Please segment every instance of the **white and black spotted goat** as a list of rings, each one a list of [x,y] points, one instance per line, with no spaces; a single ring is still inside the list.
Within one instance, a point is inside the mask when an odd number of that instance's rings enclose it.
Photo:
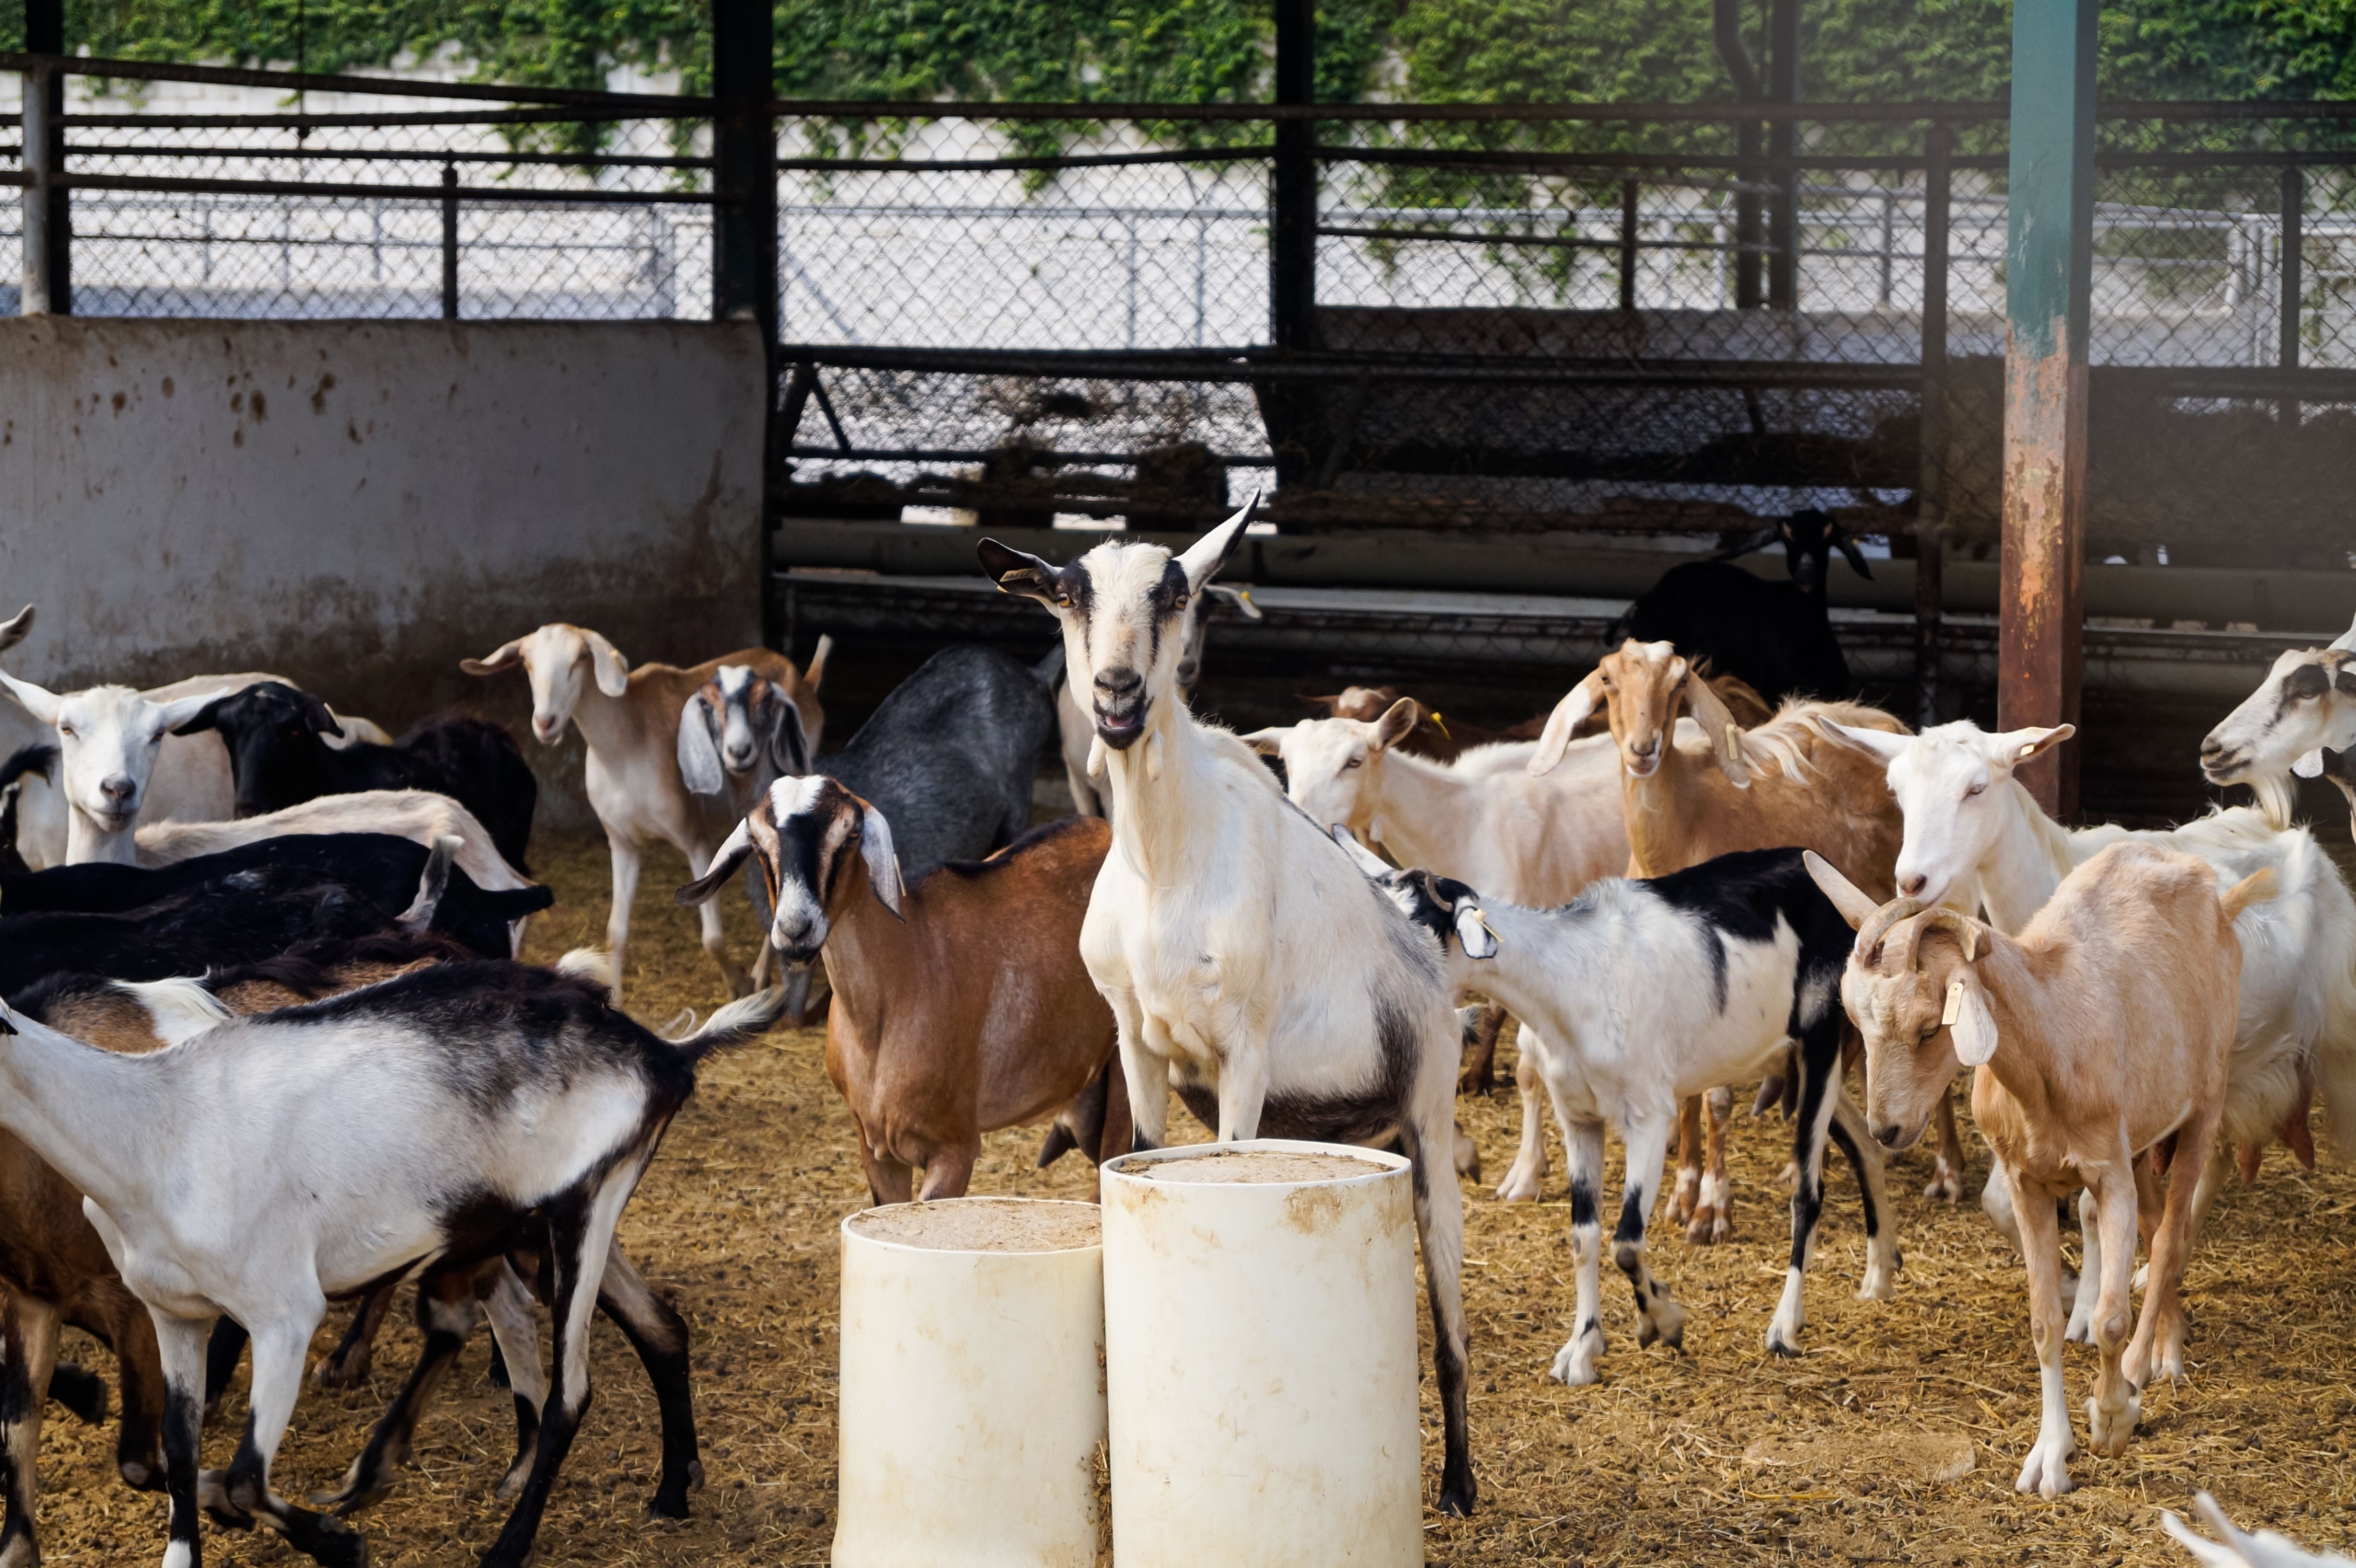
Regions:
[[[1607,1124],[1623,1136],[1626,1171],[1613,1260],[1632,1282],[1640,1316],[1639,1343],[1681,1348],[1686,1312],[1647,1271],[1646,1232],[1682,1100],[1710,1088],[1776,1070],[1796,1041],[1800,1076],[1793,1160],[1802,1176],[1793,1196],[1791,1251],[1784,1295],[1765,1337],[1771,1352],[1796,1355],[1804,1320],[1802,1286],[1822,1204],[1822,1160],[1828,1132],[1860,1176],[1868,1255],[1861,1298],[1887,1299],[1900,1262],[1882,1183],[1881,1154],[1840,1085],[1843,1027],[1837,988],[1854,933],[1806,872],[1797,848],[1736,852],[1658,879],[1601,881],[1562,909],[1536,910],[1485,900],[1462,883],[1421,870],[1393,871],[1336,828],[1334,835],[1415,921],[1439,939],[1459,986],[1479,989],[1543,1032],[1548,1047],[1541,1067],[1568,1147],[1577,1298],[1576,1331],[1553,1361],[1553,1377],[1570,1384],[1594,1383],[1605,1341],[1600,1324],[1600,1190]]]
[[[310,1557],[340,1567],[365,1562],[364,1540],[341,1523],[295,1506],[271,1492],[269,1470],[303,1381],[306,1353],[329,1297],[355,1296],[384,1281],[545,1245],[555,1332],[555,1377],[520,1498],[483,1563],[517,1568],[529,1551],[553,1480],[590,1401],[587,1330],[619,1215],[708,1053],[765,1030],[782,1004],[774,990],[728,1006],[691,1037],[666,1043],[613,1008],[605,983],[503,962],[437,965],[329,1000],[235,1020],[195,982],[142,988],[170,1046],[144,1055],[119,1055],[83,1044],[18,1014],[0,1014],[0,1121],[86,1195],[84,1207],[126,1284],[146,1305],[156,1331],[166,1387],[163,1438],[170,1507],[166,1568],[194,1568],[200,1558],[198,1450],[208,1332],[225,1314],[252,1334],[252,1400],[243,1441],[205,1505],[229,1524],[269,1524]],[[537,1362],[528,1340],[504,1348],[512,1369]]]
[[[1436,951],[1320,828],[1288,801],[1254,753],[1228,731],[1195,723],[1178,693],[1177,671],[1188,614],[1243,532],[1251,504],[1180,555],[1147,543],[1106,542],[1063,568],[987,539],[978,546],[982,564],[1002,589],[1047,604],[1062,623],[1069,682],[1093,707],[1095,740],[1113,800],[1114,844],[1095,883],[1080,935],[1081,958],[1113,1010],[1139,1147],[1165,1139],[1171,1085],[1223,1141],[1265,1136],[1401,1145],[1414,1164],[1415,1202],[1435,1330],[1435,1361],[1446,1431],[1441,1509],[1469,1515],[1475,1500],[1466,1422],[1466,1332],[1461,1303],[1462,1198],[1449,1170],[1459,1031]]]
[[[2274,827],[2289,826],[2292,810],[2292,775],[2311,778],[2326,774],[2326,752],[2356,748],[2356,624],[2327,648],[2288,651],[2279,656],[2263,684],[2205,736],[2200,753],[2202,773],[2212,785],[2249,784]]]

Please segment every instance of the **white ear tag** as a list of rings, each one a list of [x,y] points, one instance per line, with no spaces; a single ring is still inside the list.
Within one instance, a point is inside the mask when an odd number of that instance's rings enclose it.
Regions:
[[[1730,721],[1725,727],[1727,748],[1731,753],[1738,753],[1741,750],[1738,736],[1738,727]]]
[[[1958,1021],[1965,999],[1966,986],[1964,980],[1957,979],[1951,983],[1946,992],[1941,1020],[1942,1027],[1952,1028]]]

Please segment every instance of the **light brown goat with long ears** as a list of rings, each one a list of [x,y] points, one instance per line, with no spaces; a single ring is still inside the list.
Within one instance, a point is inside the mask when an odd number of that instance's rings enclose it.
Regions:
[[[1622,764],[1622,801],[1633,877],[1657,877],[1734,851],[1791,847],[1814,848],[1857,882],[1888,896],[1904,822],[1876,760],[1824,730],[1826,721],[1904,733],[1904,725],[1879,710],[1851,703],[1791,702],[1765,724],[1745,732],[1720,696],[1669,643],[1627,640],[1557,704],[1528,767],[1542,775],[1559,764],[1576,728],[1598,709],[1605,710]],[[1705,1171],[1699,1158],[1704,1136],[1699,1098],[1681,1110],[1675,1211],[1694,1241],[1715,1241],[1730,1234],[1724,1136],[1731,1097],[1712,1096]],[[1952,1199],[1960,1191],[1960,1153],[1950,1118],[1942,1126],[1939,1170],[1931,1192]],[[1712,744],[1707,758],[1667,744],[1680,716],[1690,712]]]
[[[2194,1228],[2193,1190],[2212,1154],[2224,1107],[2243,951],[2232,923],[2247,905],[2273,896],[2273,871],[2258,870],[2220,895],[2216,869],[2192,856],[2127,841],[2106,849],[2073,871],[2015,940],[1969,916],[1902,899],[1883,905],[1811,853],[1807,869],[1859,934],[1842,982],[1842,1002],[1865,1039],[1868,1125],[1883,1146],[1900,1148],[1918,1137],[1961,1066],[1975,1068],[1972,1112],[2015,1196],[2043,1398],[2039,1435],[2016,1481],[2016,1490],[2052,1497],[2072,1489],[2066,1463],[2075,1450],[2063,1383],[2064,1326],[2056,1203],[2083,1185],[2093,1193],[2100,1233],[2100,1292],[2090,1323],[2100,1363],[2087,1411],[2092,1446],[2107,1457],[2123,1452],[2141,1413],[2141,1390],[2152,1376],[2181,1377],[2185,1324],[2178,1286]],[[2142,1316],[2134,1319],[2130,1293],[2139,1225],[2152,1242]],[[2162,1169],[2173,1169],[2163,1201],[2157,1180]]]

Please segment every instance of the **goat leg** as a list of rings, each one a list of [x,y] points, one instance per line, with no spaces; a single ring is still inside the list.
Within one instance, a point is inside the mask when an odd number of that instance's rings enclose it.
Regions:
[[[372,1362],[373,1343],[389,1310],[396,1286],[387,1283],[372,1291],[356,1309],[346,1332],[335,1350],[320,1359],[312,1369],[312,1379],[322,1388],[343,1389],[356,1386],[365,1380]]]
[[[375,1426],[337,1489],[314,1493],[309,1501],[315,1505],[346,1516],[375,1502],[390,1490],[396,1471],[408,1461],[417,1421],[425,1404],[463,1350],[479,1317],[473,1269],[444,1270],[419,1281],[415,1318],[424,1343],[418,1364]],[[354,1317],[354,1331],[390,1293],[389,1286],[373,1294]]]
[[[1677,1173],[1672,1194],[1671,1216],[1678,1224],[1684,1225],[1693,1220],[1700,1204],[1703,1144],[1703,1108],[1700,1095],[1687,1097],[1680,1102],[1676,1138]]]
[[[598,1308],[623,1331],[643,1365],[657,1399],[663,1446],[662,1470],[657,1490],[648,1505],[649,1516],[675,1519],[688,1516],[687,1492],[702,1487],[705,1477],[697,1442],[689,1366],[689,1335],[686,1320],[650,1287],[616,1244],[609,1249],[598,1293]]]
[[[1460,1074],[1458,1087],[1459,1094],[1469,1092],[1487,1097],[1496,1087],[1495,1066],[1496,1048],[1507,1015],[1504,1008],[1492,1003],[1482,1007],[1468,1037],[1472,1056]]]
[[[248,1343],[247,1329],[225,1314],[215,1320],[208,1339],[204,1368],[204,1409],[207,1415],[216,1414]]]
[[[40,1559],[35,1535],[38,1454],[45,1392],[54,1362],[60,1323],[55,1307],[10,1289],[0,1311],[0,1340],[5,1340],[5,1361],[0,1363],[0,1459],[5,1459],[6,1495],[5,1524],[0,1524],[0,1568],[31,1568]]]
[[[1964,1159],[1954,1109],[1955,1095],[1951,1085],[1940,1101],[1937,1110],[1937,1142],[1934,1178],[1924,1190],[1924,1196],[1934,1201],[1958,1203],[1961,1193]]]

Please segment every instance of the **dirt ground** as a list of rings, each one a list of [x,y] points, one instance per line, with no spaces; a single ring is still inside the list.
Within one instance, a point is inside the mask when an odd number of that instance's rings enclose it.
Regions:
[[[2208,1487],[2246,1527],[2267,1524],[2317,1548],[2356,1543],[2356,1476],[2347,1438],[2356,1402],[2356,1289],[2350,1289],[2356,1177],[2334,1169],[2310,1178],[2274,1150],[2255,1186],[2226,1189],[2188,1275],[2190,1378],[2147,1393],[2143,1429],[2123,1459],[2076,1461],[2077,1493],[2051,1503],[2016,1497],[2010,1486],[2037,1424],[2037,1383],[2018,1265],[1973,1205],[1941,1207],[1921,1199],[1925,1158],[1901,1156],[1892,1177],[1906,1265],[1892,1303],[1853,1300],[1864,1257],[1853,1182],[1833,1158],[1803,1358],[1779,1362],[1761,1348],[1783,1273],[1784,1128],[1773,1119],[1736,1125],[1737,1240],[1705,1249],[1657,1228],[1656,1268],[1692,1312],[1683,1355],[1635,1347],[1626,1291],[1605,1286],[1605,1382],[1570,1390],[1544,1378],[1571,1320],[1570,1254],[1559,1142],[1550,1136],[1549,1202],[1507,1206],[1466,1182],[1477,1517],[1428,1521],[1429,1559],[1445,1563],[2177,1563],[2189,1561],[2160,1534],[2156,1512]],[[624,1219],[625,1246],[692,1323],[699,1424],[709,1480],[684,1524],[644,1520],[658,1456],[654,1403],[625,1342],[602,1322],[595,1343],[595,1401],[557,1488],[539,1542],[544,1562],[772,1567],[826,1562],[833,1527],[837,1224],[867,1200],[847,1115],[825,1076],[817,1032],[783,1032],[711,1064]],[[422,1425],[413,1468],[390,1495],[359,1517],[378,1564],[464,1564],[489,1544],[507,1511],[490,1495],[514,1442],[510,1398],[487,1380],[488,1335],[479,1337]],[[52,1408],[42,1457],[41,1542],[53,1564],[153,1562],[164,1548],[164,1503],[116,1481],[110,1436]],[[380,1342],[372,1385],[342,1394],[306,1390],[272,1479],[296,1496],[338,1478],[417,1349],[404,1303]],[[723,996],[657,857],[645,883],[628,973],[629,1006],[655,1026]],[[608,895],[602,842],[543,838],[534,855],[561,902],[533,927],[530,957],[599,940]],[[975,1192],[1088,1197],[1091,1173],[1079,1156],[1035,1172],[1036,1131],[988,1138]],[[1461,1105],[1495,1182],[1511,1159],[1518,1116],[1510,1088]],[[299,1562],[277,1539],[207,1530],[212,1562]],[[208,1464],[225,1464],[244,1412],[237,1394],[205,1439]],[[1439,1421],[1426,1377],[1426,1497],[1437,1489]],[[72,1332],[65,1353],[112,1376],[110,1356]],[[2089,1390],[2089,1354],[2070,1349],[2073,1410]],[[749,918],[737,900],[728,916],[740,951],[750,953]],[[322,1350],[342,1329],[341,1308],[322,1329]],[[1973,1140],[1975,1194],[1986,1159]]]

